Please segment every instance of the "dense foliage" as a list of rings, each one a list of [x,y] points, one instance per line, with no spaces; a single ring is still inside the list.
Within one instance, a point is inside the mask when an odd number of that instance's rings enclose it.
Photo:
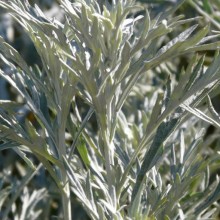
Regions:
[[[4,13],[1,19],[2,25],[0,41],[1,74],[0,109],[0,219],[49,219],[53,217],[67,220],[74,219],[118,219],[123,220],[172,219],[216,219],[219,214],[220,183],[218,175],[220,162],[219,139],[220,118],[218,112],[220,72],[219,38],[220,24],[218,18],[220,7],[220,1],[194,1],[190,0],[168,1],[141,1],[125,0],[111,1],[77,0],[73,2],[69,0],[51,1],[38,1],[39,6],[27,1],[14,0],[0,1],[1,9]]]

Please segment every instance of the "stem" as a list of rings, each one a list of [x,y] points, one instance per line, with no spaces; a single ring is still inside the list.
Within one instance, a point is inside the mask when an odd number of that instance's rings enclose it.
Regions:
[[[62,204],[64,219],[67,220],[72,220],[71,205],[70,191],[70,187],[69,183],[66,169],[64,167],[60,169],[60,174],[63,186],[63,189],[61,190]],[[63,156],[65,156],[64,154]]]
[[[98,97],[100,98],[95,100],[95,105],[97,119],[100,131],[100,134],[99,145],[103,150],[105,161],[106,175],[109,192],[111,199],[112,204],[111,205],[115,208],[115,212],[116,212],[117,206],[116,192],[115,185],[115,181],[114,162],[114,144],[111,138],[111,129],[112,127],[111,120],[108,120],[108,117],[111,112],[111,107],[107,102],[109,101],[102,97]],[[103,103],[103,100],[106,100],[106,103]],[[114,218],[112,215],[112,219]]]
[[[64,219],[67,220],[72,220],[71,206],[70,189],[67,173],[67,172],[64,166],[61,168],[60,169],[60,174],[63,186],[63,190],[61,190],[62,204]],[[66,121],[62,120],[63,114],[62,116],[63,112],[61,110],[58,114],[58,121],[60,122],[60,126],[58,130],[58,142],[59,156],[62,161],[64,156],[65,158],[66,156],[65,137],[65,129]]]
[[[110,141],[110,134],[107,127],[104,129],[101,125],[101,134],[102,144],[104,149],[105,165],[107,175],[106,176],[108,184],[109,190],[110,195],[113,203],[112,205],[116,208],[115,189],[115,181],[114,177],[115,177],[113,168],[114,164],[114,146],[112,141]]]
[[[61,192],[62,201],[63,211],[64,219],[67,220],[72,220],[71,205],[70,192],[70,188],[68,180],[67,174],[65,169],[62,169],[61,172],[61,176],[63,183],[64,185],[65,183],[63,190]]]

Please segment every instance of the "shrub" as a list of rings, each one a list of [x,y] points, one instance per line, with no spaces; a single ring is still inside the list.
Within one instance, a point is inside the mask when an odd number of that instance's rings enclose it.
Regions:
[[[216,52],[211,63],[207,67],[205,52],[216,50],[220,43],[212,41],[220,34],[209,35],[209,25],[202,27],[195,23],[199,21],[198,17],[187,19],[175,13],[184,1],[180,0],[171,8],[155,17],[150,16],[146,5],[130,0],[123,0],[102,4],[92,0],[80,0],[72,3],[68,0],[59,1],[65,16],[64,22],[47,18],[38,6],[32,7],[25,1],[13,0],[6,2],[0,0],[0,5],[22,26],[32,41],[41,59],[42,67],[35,66],[29,67],[20,54],[0,37],[1,58],[7,68],[0,73],[17,92],[18,98],[14,100],[1,100],[0,105],[0,132],[1,142],[0,149],[13,149],[27,164],[23,180],[7,184],[11,176],[6,171],[2,172],[1,185],[1,193],[2,219],[7,219],[10,213],[18,219],[50,218],[51,206],[44,209],[46,201],[57,200],[62,204],[62,208],[55,214],[59,217],[67,220],[72,218],[71,204],[74,200],[74,194],[90,218],[95,219],[204,219],[216,216],[219,205],[217,201],[220,195],[219,179],[214,180],[209,176],[215,172],[219,162],[218,150],[209,148],[210,143],[217,139],[215,134],[204,136],[209,123],[219,129],[220,119],[212,104],[211,98],[216,95],[220,77],[220,55]],[[49,178],[49,183],[59,190],[55,199],[48,186],[41,183],[39,188],[29,186],[37,174],[47,178],[41,171],[46,169],[53,181]],[[190,57],[188,65],[180,69],[180,61],[183,56]],[[25,108],[34,121],[24,115]],[[14,202],[20,197],[20,205]]]

